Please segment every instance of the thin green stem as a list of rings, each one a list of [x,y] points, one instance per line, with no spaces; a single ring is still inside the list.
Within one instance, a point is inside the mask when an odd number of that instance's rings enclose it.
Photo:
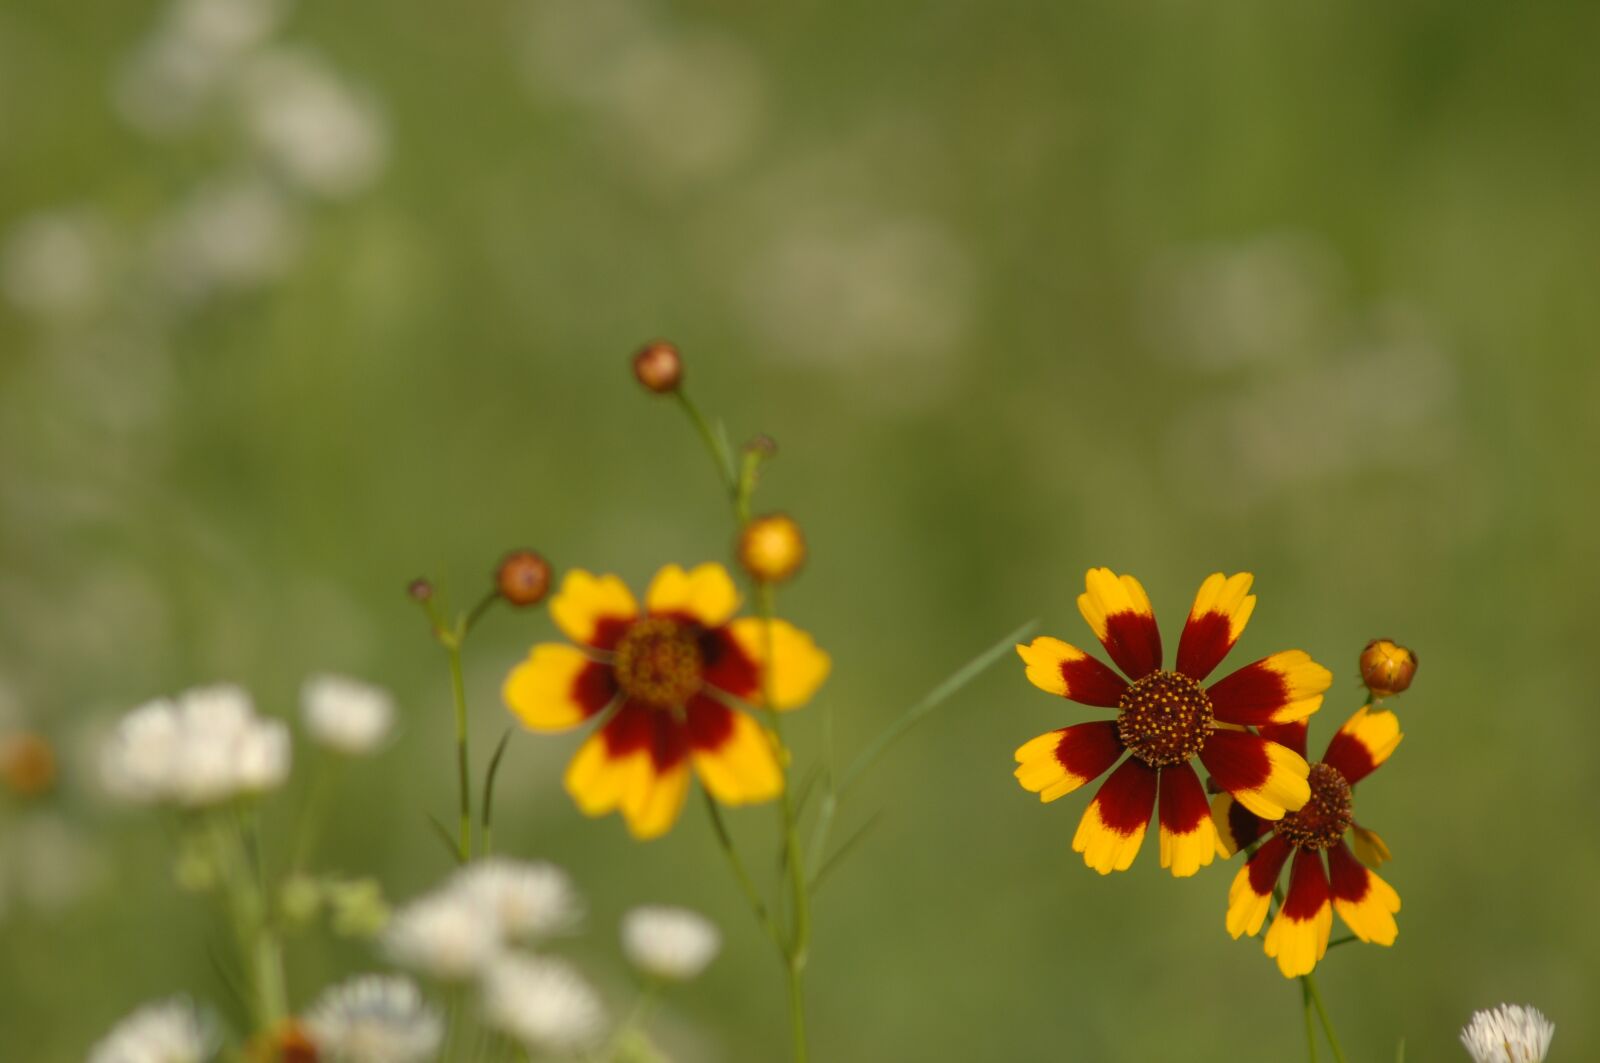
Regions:
[[[463,864],[469,862],[472,854],[471,840],[472,820],[467,706],[462,665],[461,646],[464,624],[451,637],[444,640],[449,660],[455,720],[455,733],[457,752],[459,814],[459,832],[457,842],[457,860]]]
[[[1315,1030],[1313,1020],[1313,1007],[1309,990],[1303,978],[1301,982],[1304,1022],[1307,1044],[1309,1063],[1317,1063],[1317,1054]]]
[[[1302,980],[1311,998],[1337,1063],[1347,1063],[1313,975],[1307,973]]]
[[[681,406],[695,427],[717,467],[719,475],[732,498],[736,498],[739,492],[739,476],[725,440],[716,432],[684,389],[680,387],[675,394]]]
[[[716,838],[757,921],[779,947],[783,948],[783,937],[748,873],[735,847],[718,805],[708,792],[702,791],[708,813]]]
[[[481,855],[487,856],[492,854],[492,820],[494,789],[498,771],[512,734],[512,728],[506,728],[487,766],[483,792],[481,832]]]
[[[315,854],[327,805],[335,789],[336,777],[341,763],[333,754],[322,750],[315,757],[311,772],[311,778],[302,807],[291,869],[295,874],[303,870]]]

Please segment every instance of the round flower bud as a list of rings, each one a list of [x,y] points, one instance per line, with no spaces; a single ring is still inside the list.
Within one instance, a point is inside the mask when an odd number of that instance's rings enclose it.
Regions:
[[[1374,639],[1367,644],[1360,657],[1360,666],[1364,682],[1372,694],[1382,697],[1390,696],[1404,691],[1411,685],[1418,663],[1417,655],[1411,650],[1388,639]]]
[[[51,744],[41,735],[31,732],[20,732],[0,738],[0,779],[7,790],[20,797],[34,797],[46,793],[53,787],[57,774],[57,760]]]
[[[655,341],[643,347],[633,357],[633,368],[635,376],[644,387],[657,394],[667,394],[675,391],[680,387],[683,376],[682,360],[676,345],[663,341]]]
[[[744,528],[737,544],[737,554],[740,565],[756,580],[768,583],[780,583],[792,578],[806,560],[806,545],[802,531],[793,519],[783,514],[771,514],[754,518]]]
[[[433,595],[433,585],[425,578],[420,577],[411,581],[407,587],[407,593],[414,600],[420,603],[430,601]]]
[[[549,563],[540,555],[530,550],[517,550],[506,555],[496,571],[496,584],[499,595],[512,605],[519,607],[532,606],[544,599],[550,586],[552,572]]]
[[[744,444],[742,449],[747,453],[759,455],[765,458],[770,458],[776,456],[778,449],[776,441],[770,436],[763,433],[753,437]]]

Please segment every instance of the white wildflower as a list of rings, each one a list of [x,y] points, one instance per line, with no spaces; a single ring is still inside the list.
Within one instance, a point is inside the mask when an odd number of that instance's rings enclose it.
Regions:
[[[111,234],[102,220],[80,209],[36,213],[20,221],[7,237],[0,253],[0,289],[17,308],[45,319],[80,318],[99,306],[109,294],[112,251]]]
[[[299,250],[301,238],[299,218],[284,193],[265,180],[249,176],[225,178],[203,186],[159,225],[152,246],[153,266],[169,288],[182,299],[199,300],[220,291],[250,290],[277,278],[291,265]]]
[[[175,700],[161,699],[139,707],[121,720],[101,751],[101,766],[106,789],[115,796],[134,803],[173,803],[189,807],[215,804],[245,793],[265,791],[281,784],[287,776],[290,760],[288,733],[282,721],[256,717],[248,694],[236,686],[221,685],[188,691]]]
[[[381,745],[392,731],[395,715],[394,701],[387,690],[348,677],[332,675],[320,675],[309,678],[302,687],[301,702],[304,722],[312,737],[321,744],[343,754],[358,755],[371,753]]]
[[[523,862],[501,857],[494,857],[474,863],[458,872],[452,880],[451,889],[460,892],[492,915],[504,938],[522,941],[536,941],[571,930],[582,917],[582,903],[568,875],[560,868],[545,862]]]
[[[530,1050],[556,1053],[569,1052],[590,1046],[599,1038],[606,1018],[598,995],[574,968],[560,960],[509,954],[498,960],[487,972],[484,987],[485,1018],[493,1026],[517,1039]]]
[[[289,6],[284,0],[176,0],[168,14],[166,32],[196,48],[227,56],[239,53],[262,43],[278,28]]]
[[[648,976],[667,981],[686,981],[697,977],[716,956],[721,946],[720,934],[716,926],[698,913],[682,908],[663,906],[643,906],[631,910],[622,918],[621,933],[623,950],[631,963]]]
[[[488,907],[459,891],[446,889],[415,900],[395,913],[384,934],[383,943],[388,956],[396,963],[446,981],[459,981],[482,971],[499,954],[501,942],[498,921]]]
[[[417,986],[408,979],[396,976],[365,975],[350,979],[323,992],[305,1014],[304,1025],[320,1056],[347,1063],[416,1063],[433,1058],[443,1038],[443,1026],[438,1012],[427,1004]]]
[[[1554,1026],[1541,1012],[1531,1007],[1504,1004],[1496,1008],[1477,1012],[1461,1033],[1461,1040],[1476,1063],[1537,1063],[1545,1059],[1553,1036]]]
[[[117,1024],[89,1053],[88,1063],[202,1063],[215,1055],[217,1039],[212,1025],[189,1000],[180,997],[163,1002],[145,1005]]]
[[[351,88],[315,54],[304,50],[278,49],[255,58],[242,76],[240,101],[247,129],[261,153],[286,179],[309,194],[343,199],[364,190],[381,173],[388,156],[387,128],[373,100]]]

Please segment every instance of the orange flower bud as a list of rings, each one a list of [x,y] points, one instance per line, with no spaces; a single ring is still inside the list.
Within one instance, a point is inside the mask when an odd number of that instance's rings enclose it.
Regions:
[[[530,550],[518,550],[507,554],[501,562],[496,572],[496,584],[498,592],[509,604],[519,607],[532,606],[543,600],[549,589],[552,574],[550,565],[541,555]]]
[[[738,563],[756,580],[768,583],[780,583],[792,578],[806,560],[806,544],[802,531],[793,519],[783,514],[769,514],[751,520],[742,531],[737,548]]]
[[[673,393],[680,387],[683,376],[683,366],[681,356],[675,345],[664,341],[655,341],[643,347],[633,357],[633,368],[635,376],[644,387],[657,394]]]
[[[1388,639],[1374,639],[1367,644],[1360,657],[1360,665],[1363,679],[1370,692],[1376,696],[1385,697],[1403,692],[1411,685],[1418,663],[1417,655],[1411,650]]]
[[[35,732],[16,732],[0,740],[0,779],[7,790],[20,797],[35,797],[47,792],[53,787],[57,774],[57,762],[53,748],[47,739]]]

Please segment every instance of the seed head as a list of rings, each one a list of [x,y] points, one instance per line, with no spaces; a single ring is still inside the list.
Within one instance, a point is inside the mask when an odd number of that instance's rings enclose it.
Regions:
[[[633,357],[633,368],[635,376],[646,389],[657,394],[667,394],[677,391],[681,384],[683,376],[683,366],[678,347],[665,341],[654,341],[641,348]]]
[[[1360,664],[1363,680],[1370,691],[1376,696],[1385,697],[1403,692],[1411,685],[1418,663],[1417,655],[1408,648],[1388,639],[1374,639],[1368,643],[1361,655]]]
[[[739,564],[756,580],[765,583],[780,583],[791,579],[802,566],[806,558],[806,543],[799,525],[787,515],[779,513],[757,517],[746,524],[736,545]]]
[[[519,607],[533,606],[543,600],[548,592],[552,576],[550,564],[539,554],[530,550],[519,550],[506,554],[496,572],[496,585],[498,592],[509,604]]]

